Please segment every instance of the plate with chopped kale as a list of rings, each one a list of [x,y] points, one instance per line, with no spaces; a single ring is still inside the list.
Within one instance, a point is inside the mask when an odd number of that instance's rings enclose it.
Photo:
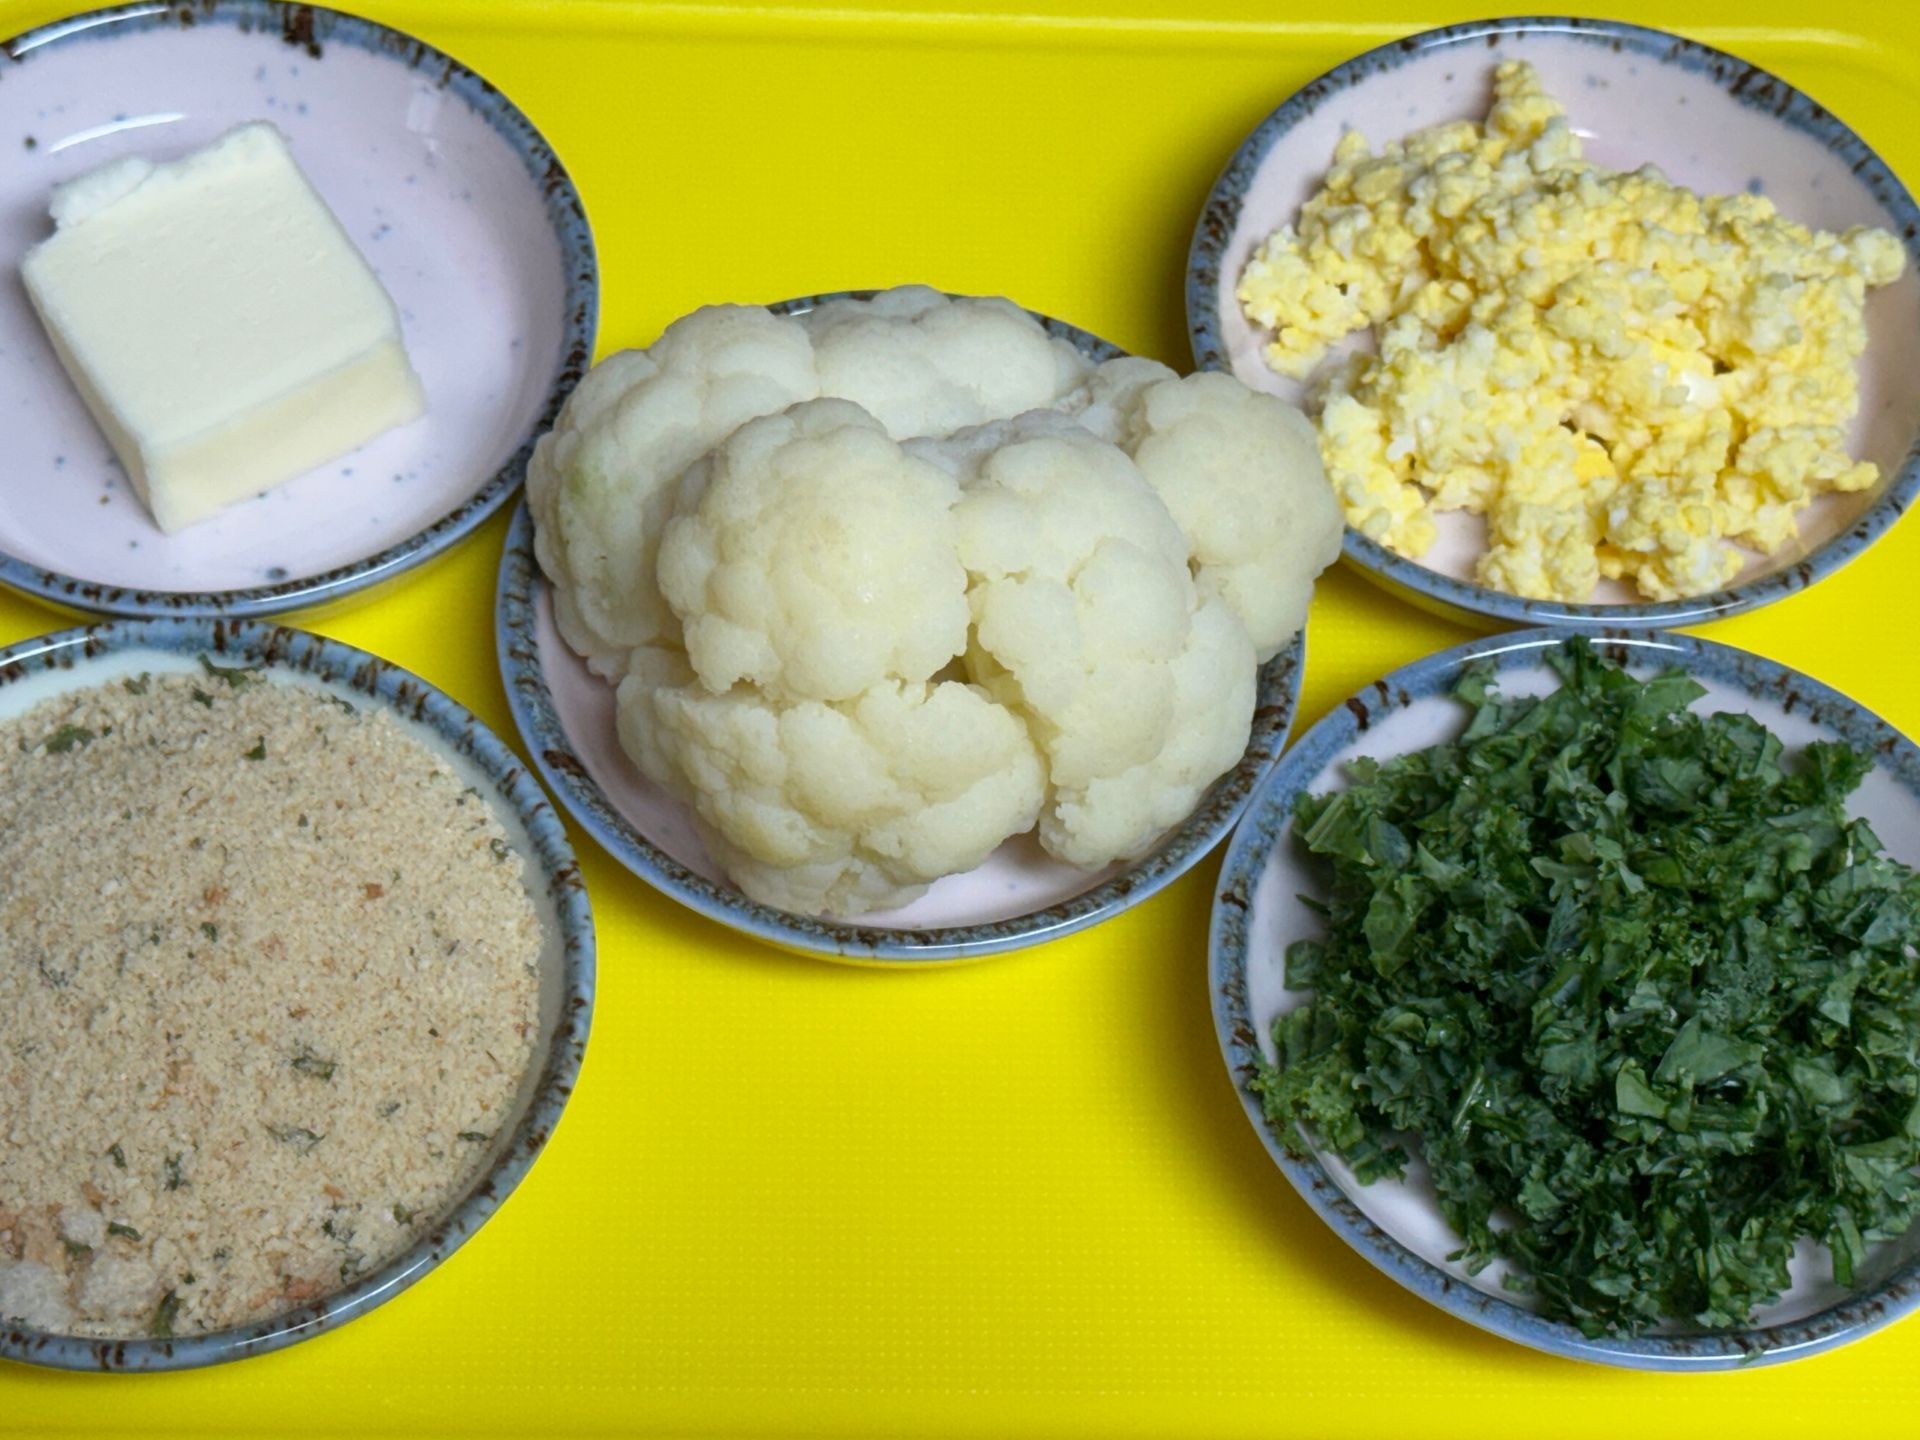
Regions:
[[[1219,1039],[1248,1114],[1285,1175],[1342,1239],[1417,1295],[1493,1333],[1558,1355],[1637,1368],[1702,1371],[1798,1358],[1862,1336],[1920,1304],[1920,875],[1920,749],[1854,701],[1775,662],[1691,636],[1534,631],[1481,639],[1418,662],[1355,696],[1306,733],[1260,790],[1227,852],[1212,915],[1210,978]]]

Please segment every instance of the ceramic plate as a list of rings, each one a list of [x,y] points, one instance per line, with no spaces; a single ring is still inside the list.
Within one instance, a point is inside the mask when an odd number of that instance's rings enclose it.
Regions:
[[[353,705],[383,705],[487,798],[524,861],[529,890],[542,930],[538,1038],[514,1107],[483,1170],[412,1248],[342,1291],[252,1325],[175,1339],[92,1340],[0,1327],[0,1358],[75,1370],[167,1370],[214,1364],[274,1350],[333,1328],[383,1303],[436,1267],[499,1208],[530,1168],[556,1125],[577,1077],[588,1035],[595,984],[594,934],[587,896],[561,823],[535,780],[509,749],[464,708],[414,675],[355,648],[305,632],[256,622],[151,620],[112,622],[35,639],[0,651],[0,718],[11,717],[56,694],[105,684],[143,671],[199,673],[201,660],[259,670],[274,683],[324,690]]]
[[[941,879],[914,905],[845,922],[798,915],[751,902],[732,886],[707,854],[685,807],[640,775],[617,744],[613,692],[563,641],[553,619],[549,588],[534,556],[532,517],[523,503],[513,517],[500,572],[497,608],[499,659],[510,705],[529,751],[553,790],[588,832],[635,874],[701,914],[784,948],[852,961],[921,964],[964,960],[1039,943],[1093,925],[1152,895],[1190,868],[1230,831],[1255,783],[1286,743],[1304,665],[1304,638],[1298,638],[1262,670],[1251,739],[1241,763],[1212,786],[1192,816],[1140,861],[1088,873],[1047,857],[1030,835],[1009,840],[975,871]],[[1037,315],[1048,330],[1099,362],[1121,354],[1115,346],[1061,322]],[[800,313],[833,296],[817,296],[769,307],[780,313]]]
[[[0,66],[0,413],[9,461],[0,471],[0,580],[66,608],[125,615],[260,615],[328,601],[369,586],[447,549],[506,501],[521,482],[533,432],[548,424],[590,357],[598,300],[593,244],[578,196],[553,151],[507,98],[458,62],[397,31],[329,11],[240,0],[207,0],[191,6],[133,5],[67,19],[7,42]],[[171,537],[154,527],[55,357],[14,272],[23,253],[50,231],[46,202],[54,185],[124,154],[173,159],[246,120],[270,120],[399,306],[407,351],[427,390],[428,414],[333,462]]]
[[[1300,897],[1324,890],[1324,874],[1292,841],[1289,818],[1294,795],[1343,789],[1346,761],[1404,754],[1459,735],[1467,713],[1449,692],[1468,663],[1491,662],[1503,694],[1549,694],[1559,683],[1543,660],[1576,632],[1535,630],[1475,641],[1418,662],[1355,696],[1306,733],[1257,792],[1228,850],[1215,899],[1210,942],[1210,989],[1218,1037],[1244,1107],[1270,1153],[1301,1195],[1345,1242],[1412,1292],[1455,1315],[1521,1344],[1569,1357],[1643,1369],[1708,1370],[1798,1358],[1856,1338],[1920,1306],[1920,1229],[1876,1248],[1851,1292],[1833,1284],[1825,1250],[1804,1243],[1792,1263],[1793,1288],[1744,1331],[1657,1333],[1634,1338],[1587,1339],[1576,1327],[1543,1317],[1501,1287],[1498,1266],[1474,1276],[1445,1257],[1459,1245],[1417,1163],[1403,1180],[1360,1186],[1342,1160],[1326,1154],[1291,1157],[1264,1123],[1257,1098],[1246,1090],[1257,1056],[1273,1059],[1272,1021],[1305,998],[1285,985],[1284,954],[1290,940],[1317,932],[1318,919]],[[1695,709],[1748,712],[1775,732],[1792,751],[1815,739],[1842,739],[1875,755],[1879,764],[1849,801],[1850,813],[1865,816],[1894,857],[1920,862],[1920,749],[1849,698],[1782,666],[1731,647],[1660,632],[1609,631],[1600,651],[1641,674],[1677,666],[1708,691]]]
[[[1441,537],[1421,561],[1408,560],[1348,529],[1347,559],[1403,597],[1469,623],[1567,624],[1642,627],[1692,624],[1754,608],[1801,590],[1860,554],[1898,518],[1920,485],[1920,209],[1883,161],[1834,115],[1778,78],[1729,55],[1660,31],[1599,20],[1500,19],[1432,30],[1367,52],[1305,86],[1261,124],[1235,154],[1210,195],[1193,238],[1187,285],[1188,316],[1197,364],[1230,370],[1249,385],[1298,401],[1306,388],[1269,370],[1261,354],[1267,336],[1248,323],[1233,294],[1250,255],[1272,230],[1292,221],[1322,180],[1341,132],[1357,127],[1375,146],[1445,120],[1486,116],[1493,66],[1505,59],[1532,62],[1597,165],[1628,170],[1653,162],[1673,181],[1705,193],[1753,192],[1768,195],[1789,218],[1836,231],[1855,224],[1887,227],[1902,238],[1910,257],[1906,274],[1867,302],[1870,346],[1861,364],[1861,411],[1851,436],[1852,453],[1879,466],[1883,479],[1875,491],[1822,497],[1802,517],[1799,539],[1771,557],[1755,557],[1725,591],[1672,602],[1648,603],[1621,582],[1604,582],[1590,605],[1526,600],[1480,586],[1472,578],[1485,538],[1479,517],[1453,511],[1438,517]]]

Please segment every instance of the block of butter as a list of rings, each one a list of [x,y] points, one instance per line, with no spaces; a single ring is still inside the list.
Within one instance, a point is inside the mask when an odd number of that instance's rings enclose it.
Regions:
[[[57,229],[22,260],[22,279],[57,353],[161,530],[174,532],[327,461],[424,412],[424,394],[403,348],[398,313],[378,279],[294,161],[280,132],[268,123],[250,123],[173,163],[123,158],[56,188],[50,207]]]

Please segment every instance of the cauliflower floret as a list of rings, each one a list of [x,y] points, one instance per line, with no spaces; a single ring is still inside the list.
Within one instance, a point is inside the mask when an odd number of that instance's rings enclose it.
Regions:
[[[1050,854],[1090,868],[1144,852],[1246,745],[1254,702],[1252,642],[1222,601],[1198,594],[1187,570],[1187,542],[1162,502],[1124,453],[1058,414],[1042,411],[965,433],[946,443],[916,442],[908,447],[949,467],[964,491],[954,511],[959,557],[970,575],[974,636],[965,660],[969,676],[1026,721],[1047,760],[1049,787],[1039,837]],[[1196,757],[1228,757],[1203,773]]]
[[[1345,521],[1321,465],[1314,427],[1300,411],[1272,396],[1256,393],[1225,374],[1205,373],[1149,384],[1137,391],[1123,444],[1186,536],[1196,583],[1202,596],[1219,598],[1243,622],[1262,663],[1285,647],[1304,624],[1315,578],[1339,556]]]
[[[832,300],[798,317],[813,341],[822,394],[848,399],[868,410],[896,438],[949,435],[960,429],[1037,408],[1046,408],[1083,381],[1090,365],[1068,342],[1051,338],[1032,316],[1003,298],[951,298],[923,286],[908,286],[885,292],[868,301]]]
[[[965,650],[968,622],[965,572],[955,554],[950,512],[959,490],[946,472],[906,454],[864,410],[844,400],[818,400],[745,424],[717,450],[688,469],[680,484],[681,501],[661,540],[658,562],[659,589],[683,625],[687,655],[702,684],[718,694],[745,680],[774,700],[849,700],[891,676],[924,680]]]
[[[1177,379],[1177,372],[1159,362],[1141,357],[1123,356],[1101,363],[1081,386],[1057,407],[1094,435],[1116,445],[1124,445],[1130,439],[1142,391],[1159,383]]]
[[[746,421],[818,395],[819,386],[807,333],[796,323],[752,306],[706,307],[674,323],[650,349],[613,355],[594,368],[565,404],[553,430],[538,442],[529,466],[527,487],[540,563],[554,583],[557,622],[564,636],[598,674],[620,675],[634,646],[678,642],[678,625],[654,584],[655,551],[682,471]]]
[[[1166,744],[1147,762],[1057,793],[1053,803],[1040,817],[1040,840],[1048,852],[1077,865],[1090,866],[1141,853],[1168,828],[1185,818],[1211,783],[1234,766],[1246,749],[1257,689],[1246,633],[1227,607],[1206,601],[1193,614],[1189,641],[1170,663],[1172,723]]]
[[[761,903],[801,913],[848,915],[910,903],[934,878],[976,867],[1006,838],[1032,827],[1045,790],[1041,760],[1022,723],[976,688],[960,683],[885,681],[854,700],[837,704],[806,701],[784,708],[744,687],[717,695],[696,684],[655,690],[636,674],[622,683],[617,698],[621,742],[648,774],[691,806],[710,852],[742,890]]]

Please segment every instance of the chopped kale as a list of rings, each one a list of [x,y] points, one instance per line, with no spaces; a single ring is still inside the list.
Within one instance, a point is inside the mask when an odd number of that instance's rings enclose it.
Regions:
[[[1348,790],[1295,800],[1293,834],[1330,867],[1325,934],[1289,947],[1287,984],[1313,995],[1274,1024],[1278,1059],[1252,1081],[1270,1125],[1294,1147],[1306,1131],[1346,1159],[1363,1183],[1403,1173],[1407,1139],[1421,1152],[1470,1270],[1503,1258],[1546,1310],[1595,1336],[1681,1317],[1707,1327],[1739,1326],[1788,1287],[1788,1260],[1801,1236],[1826,1244],[1837,1282],[1850,1285],[1870,1242],[1906,1232],[1920,1213],[1920,883],[1845,806],[1872,761],[1846,745],[1817,742],[1788,764],[1781,741],[1748,715],[1690,712],[1702,689],[1678,672],[1639,681],[1577,642],[1551,657],[1564,683],[1546,698],[1501,698],[1481,670],[1456,687],[1473,716],[1458,740],[1391,760],[1354,760]]]

